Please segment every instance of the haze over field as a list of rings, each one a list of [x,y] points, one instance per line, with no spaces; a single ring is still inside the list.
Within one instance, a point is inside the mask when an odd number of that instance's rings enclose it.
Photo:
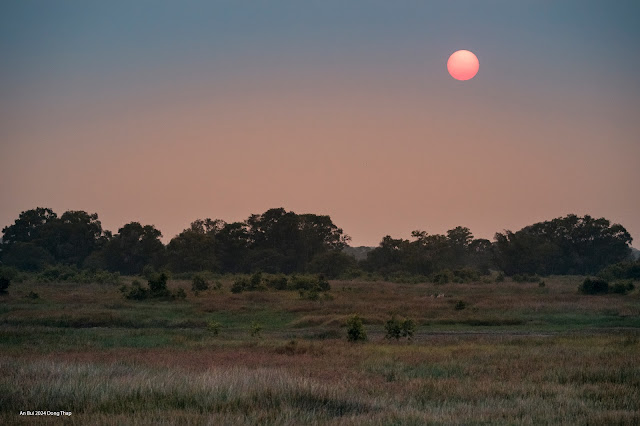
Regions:
[[[406,239],[415,228],[438,234],[459,225],[468,226],[477,238],[492,238],[495,232],[573,213],[604,217],[624,225],[639,246],[640,236],[639,158],[640,110],[638,3],[633,1],[497,2],[454,1],[424,2],[272,2],[248,6],[233,2],[95,2],[91,4],[17,1],[0,3],[0,99],[0,228],[11,224],[21,211],[39,206],[99,213],[104,228],[115,231],[130,219],[157,225],[167,242],[197,218],[213,217],[232,222],[273,207],[327,215],[352,238],[352,245],[376,246],[385,234]],[[481,68],[473,80],[460,82],[450,78],[445,65],[450,54],[462,48],[477,54]]]

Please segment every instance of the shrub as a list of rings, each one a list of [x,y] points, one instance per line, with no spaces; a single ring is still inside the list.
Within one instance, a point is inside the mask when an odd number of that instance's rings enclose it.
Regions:
[[[305,299],[313,301],[316,301],[320,299],[320,297],[319,292],[313,289],[309,291],[299,290],[299,293],[300,299]]]
[[[181,299],[186,298],[186,292],[181,288],[172,294],[167,287],[168,275],[165,273],[160,273],[154,278],[148,281],[149,288],[143,287],[141,282],[137,279],[133,281],[131,287],[123,284],[119,289],[123,294],[126,299],[142,301],[151,298],[156,298],[168,300]]]
[[[505,280],[505,276],[501,271],[497,276],[495,280],[496,283],[504,282]]]
[[[323,275],[320,275],[316,277],[310,276],[293,276],[290,281],[290,286],[294,289],[299,290],[321,292],[330,291],[330,286],[329,282],[325,279]]]
[[[266,280],[266,283],[267,287],[277,290],[287,290],[288,288],[288,281],[286,276],[282,275],[278,275],[270,278]]]
[[[221,324],[218,322],[211,320],[207,323],[207,330],[216,336],[219,335],[220,330],[221,328]]]
[[[631,291],[634,290],[635,287],[631,280],[627,281],[625,281],[617,282],[611,286],[610,285],[609,291],[610,293],[621,294],[626,294]]]
[[[541,288],[546,286],[546,285],[545,281],[540,281],[538,285],[540,288],[541,286]]]
[[[26,296],[27,298],[35,300],[35,299],[39,299],[39,294],[33,291],[29,291],[31,292]]]
[[[263,284],[263,280],[262,273],[260,272],[255,272],[251,277],[249,281],[249,285],[247,289],[252,291],[265,289],[265,287]]]
[[[3,277],[9,280],[10,282],[19,283],[23,282],[26,278],[26,274],[22,273],[17,269],[13,267],[0,265],[0,277]]]
[[[480,275],[478,271],[470,268],[462,268],[464,269],[454,270],[453,273],[453,281],[459,283],[469,282],[473,282],[479,280]]]
[[[329,283],[322,274],[317,277],[317,281],[315,287],[314,285],[314,290],[316,290],[322,292],[329,291],[331,287]]]
[[[185,299],[186,297],[186,293],[183,288],[179,288],[172,296],[177,299]]]
[[[432,275],[431,280],[433,283],[438,284],[446,284],[452,281],[453,281],[453,273],[449,270],[445,269]]]
[[[609,286],[608,282],[602,279],[594,278],[586,278],[583,282],[579,287],[579,292],[583,294],[593,295],[598,294],[605,294],[609,292]]]
[[[462,310],[466,308],[466,303],[462,300],[458,300],[454,306],[455,310]]]
[[[246,278],[242,277],[241,277],[237,279],[236,279],[233,284],[231,288],[231,292],[237,294],[249,289],[249,282]]]
[[[608,266],[601,271],[598,275],[601,278],[606,280],[627,279],[631,279],[640,280],[640,259],[633,261],[627,261],[614,264]]]
[[[170,296],[170,292],[167,288],[168,275],[163,272],[156,275],[150,279],[148,281],[150,296],[156,298],[165,297]]]
[[[516,274],[512,276],[512,280],[515,282],[522,283],[534,283],[539,281],[538,277],[534,275],[520,274]]]
[[[200,291],[204,291],[208,290],[209,286],[209,285],[206,279],[201,275],[195,275],[192,280],[192,288],[191,286],[192,292],[196,295],[198,295]]]
[[[142,275],[145,279],[150,280],[154,279],[156,277],[157,273],[154,267],[150,265],[145,265],[142,271]]]
[[[7,276],[3,275],[0,275],[0,294],[6,294],[7,292],[7,290],[10,284],[10,280]]]
[[[402,337],[406,337],[410,342],[411,340],[412,342],[415,331],[416,326],[414,321],[410,319],[405,319],[402,323]]]
[[[138,301],[147,299],[149,297],[149,293],[148,289],[142,287],[142,283],[138,280],[134,280],[130,288],[124,284],[120,289],[123,294],[125,298],[132,300],[138,300]]]
[[[362,319],[356,314],[353,314],[347,321],[347,337],[349,341],[353,342],[362,341],[366,341],[367,337],[366,332],[364,328]]]
[[[255,322],[252,322],[250,330],[250,334],[252,337],[256,337],[260,338],[261,337],[261,333],[263,328],[259,323],[254,321]]]
[[[385,337],[389,339],[394,338],[397,340],[401,337],[406,337],[410,341],[412,341],[415,330],[415,323],[410,319],[399,320],[394,314],[391,319],[387,321],[385,325],[385,329],[387,333]]]
[[[401,321],[397,319],[395,315],[385,323],[386,336],[385,337],[389,339],[394,338],[397,340],[401,337],[402,329],[402,325]]]

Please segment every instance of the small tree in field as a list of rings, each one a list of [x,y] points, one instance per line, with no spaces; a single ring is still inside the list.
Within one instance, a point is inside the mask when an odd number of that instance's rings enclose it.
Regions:
[[[367,340],[367,336],[366,332],[364,328],[362,319],[356,314],[353,314],[347,321],[347,336],[348,340],[354,342]]]
[[[386,322],[385,327],[387,333],[385,337],[389,339],[394,338],[398,341],[402,337],[406,337],[410,341],[412,341],[415,330],[415,323],[410,319],[406,319],[402,320],[398,319],[394,314],[391,319]]]
[[[199,275],[195,275],[193,278],[192,283],[192,292],[196,295],[198,295],[200,291],[204,291],[208,290],[209,286],[208,282],[206,280],[203,276]]]

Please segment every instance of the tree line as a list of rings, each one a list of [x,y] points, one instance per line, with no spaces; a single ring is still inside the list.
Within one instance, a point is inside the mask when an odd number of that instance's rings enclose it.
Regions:
[[[162,233],[152,225],[129,222],[115,233],[103,229],[97,214],[83,211],[68,211],[59,216],[51,209],[41,207],[22,212],[12,225],[3,228],[0,249],[0,264],[26,271],[40,271],[50,265],[66,265],[92,270],[104,270],[129,275],[141,274],[145,267],[181,273],[207,271],[219,273],[321,273],[330,278],[372,273],[387,277],[399,274],[460,278],[488,274],[490,269],[497,269],[508,275],[521,274],[594,274],[613,264],[630,260],[632,238],[623,226],[603,218],[597,219],[587,215],[580,217],[574,214],[534,224],[515,232],[507,231],[496,233],[493,241],[474,238],[469,228],[458,226],[442,234],[429,234],[424,231],[413,231],[411,239],[396,239],[386,235],[377,247],[369,250],[365,259],[358,260],[344,252],[350,239],[327,215],[299,214],[280,208],[270,209],[261,214],[252,214],[245,221],[228,223],[219,219],[198,219],[165,245],[161,239]]]

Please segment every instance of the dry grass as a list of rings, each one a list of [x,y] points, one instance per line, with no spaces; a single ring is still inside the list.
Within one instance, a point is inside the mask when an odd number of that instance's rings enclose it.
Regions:
[[[584,296],[576,293],[579,277],[547,279],[545,289],[533,284],[492,284],[406,285],[358,282],[333,282],[333,300],[302,301],[295,292],[232,293],[211,291],[179,302],[135,302],[124,300],[114,287],[76,284],[16,285],[0,307],[0,424],[47,424],[60,418],[19,417],[18,410],[62,410],[74,412],[64,423],[85,424],[380,424],[541,423],[640,424],[640,303],[637,291],[627,296]],[[384,340],[382,324],[393,312],[413,318],[420,324],[414,344]],[[370,342],[350,345],[344,337],[343,320],[354,311],[365,317]],[[248,328],[254,320],[264,325],[263,339],[249,337]],[[205,325],[210,318],[223,324],[219,337],[207,332]],[[467,308],[458,312],[452,305],[458,300],[466,300]],[[39,292],[41,300],[24,299],[29,290]],[[169,286],[188,288],[188,282],[171,282]]]

